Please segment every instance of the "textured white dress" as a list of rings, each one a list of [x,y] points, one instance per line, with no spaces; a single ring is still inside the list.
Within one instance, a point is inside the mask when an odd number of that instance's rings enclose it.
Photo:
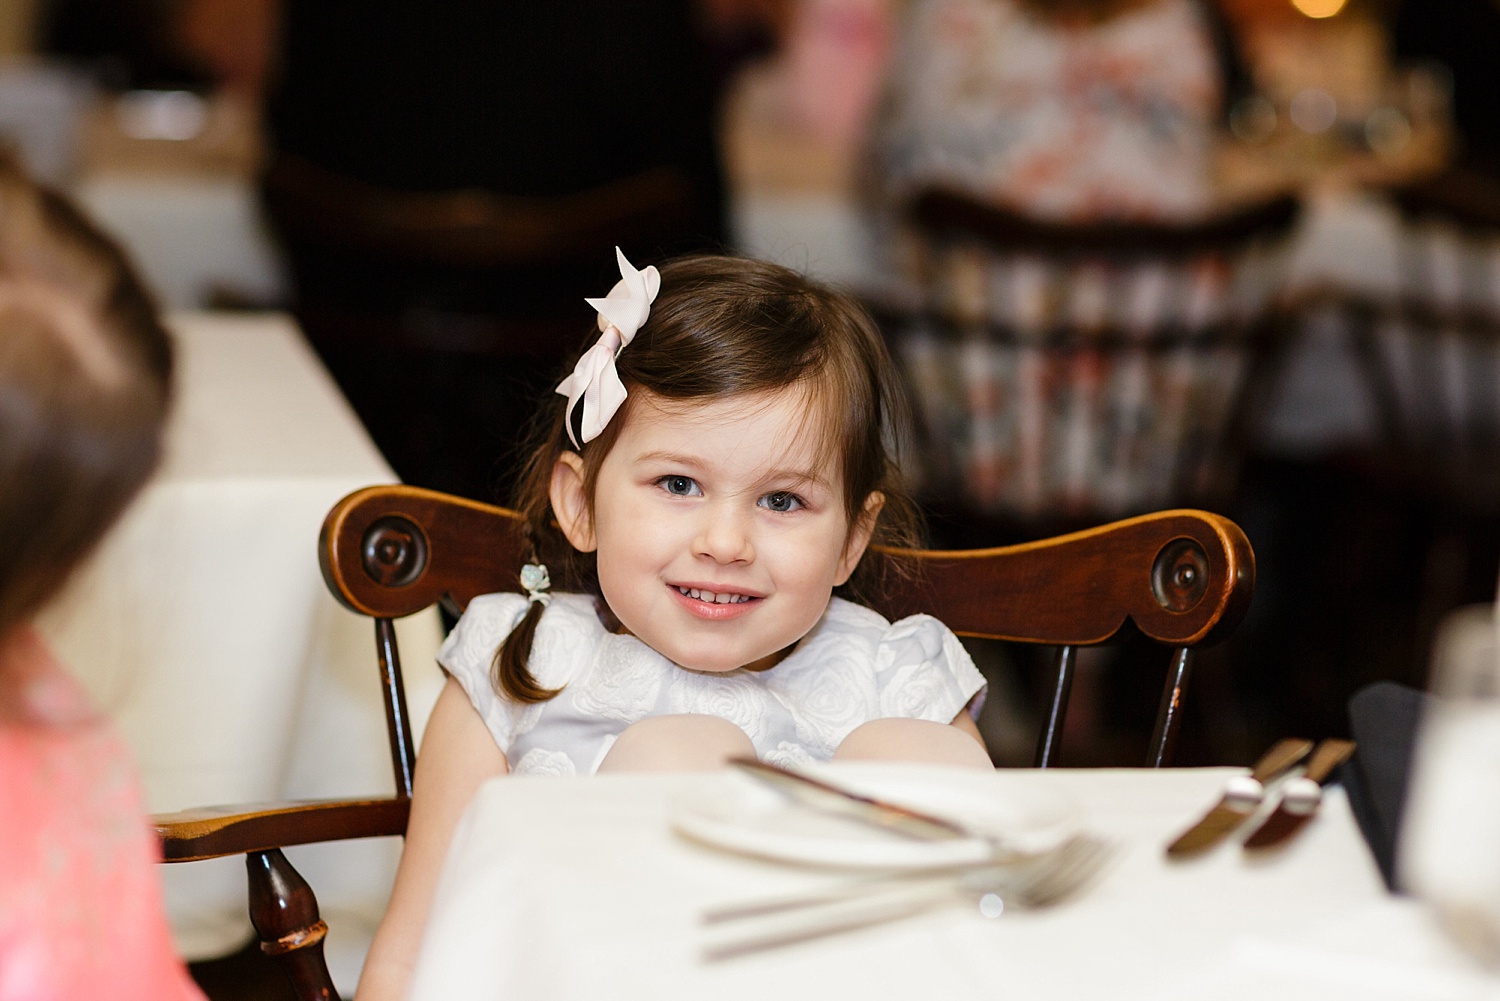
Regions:
[[[600,621],[592,595],[555,593],[536,630],[528,667],[540,686],[564,689],[554,700],[527,705],[496,694],[489,679],[495,650],[527,611],[525,595],[501,593],[476,597],[440,649],[438,663],[460,683],[516,774],[593,774],[619,734],[630,724],[650,716],[693,713],[722,717],[743,729],[762,758],[782,765],[827,760],[850,730],[871,719],[902,717],[949,723],[986,684],[956,636],[938,620],[922,614],[891,623],[868,608],[835,597],[821,620],[783,661],[767,671],[696,672],[677,666],[633,636],[610,633]]]

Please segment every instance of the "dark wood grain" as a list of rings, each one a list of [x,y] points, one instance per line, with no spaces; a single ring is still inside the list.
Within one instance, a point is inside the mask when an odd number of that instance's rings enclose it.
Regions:
[[[280,961],[297,997],[303,1001],[339,1001],[322,950],[328,927],[321,917],[312,889],[278,849],[250,853],[246,858],[248,876],[251,920],[260,938],[262,951]]]
[[[355,248],[401,261],[484,269],[562,261],[591,260],[626,233],[646,245],[679,231],[694,211],[700,194],[691,179],[673,167],[658,167],[587,190],[556,197],[518,197],[477,190],[430,193],[390,189],[328,170],[300,157],[282,154],[271,163],[262,180],[266,201],[282,228],[299,240],[336,250]]]
[[[1254,555],[1244,533],[1229,519],[1203,511],[1173,509],[1049,539],[1000,548],[957,551],[909,551],[918,562],[918,576],[873,604],[889,618],[924,612],[937,616],[959,635],[1054,645],[1096,645],[1112,639],[1129,620],[1159,643],[1192,647],[1220,639],[1237,625],[1248,607],[1254,583]],[[1153,584],[1158,557],[1170,556],[1169,547],[1180,539],[1197,543],[1207,561],[1200,598],[1175,601],[1171,592]]]
[[[413,486],[375,486],[354,492],[337,504],[325,519],[317,550],[324,578],[334,596],[348,608],[371,617],[398,618],[417,613],[447,597],[461,611],[476,594],[518,590],[517,575],[525,555],[520,515],[506,509]],[[393,586],[378,579],[393,570],[372,571],[365,559],[365,538],[373,532],[388,534],[393,516],[420,528],[428,554],[411,578]],[[415,545],[406,549],[388,548],[379,557],[404,569],[416,560]]]
[[[152,821],[162,846],[164,862],[181,862],[220,857],[287,846],[359,838],[402,835],[405,831],[411,801],[403,798],[382,799],[297,801],[201,808],[153,816]]]

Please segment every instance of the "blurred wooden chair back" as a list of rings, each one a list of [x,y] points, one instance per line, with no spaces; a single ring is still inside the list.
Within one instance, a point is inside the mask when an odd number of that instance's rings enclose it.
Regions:
[[[916,196],[908,210],[917,285],[902,301],[878,307],[911,379],[926,439],[924,492],[935,508],[1054,528],[1185,504],[1217,506],[1232,488],[1242,424],[1283,329],[1277,299],[1282,244],[1297,216],[1297,202],[1286,196],[1189,223],[1108,223],[1076,225],[1038,221],[949,190],[929,189]]]
[[[1356,345],[1379,424],[1381,463],[1405,492],[1429,496],[1445,505],[1490,510],[1500,507],[1500,179],[1459,169],[1386,191],[1401,215],[1400,284],[1385,295],[1343,303],[1353,318]]]
[[[169,863],[245,853],[250,875],[251,914],[265,952],[283,958],[299,998],[330,998],[332,988],[322,954],[323,925],[314,895],[278,849],[287,845],[404,833],[412,787],[415,757],[393,621],[441,602],[457,613],[477,594],[516,589],[525,551],[519,516],[512,511],[409,486],[377,486],[355,492],[338,503],[326,518],[317,550],[325,581],[341,604],[374,620],[377,658],[385,699],[396,795],[391,799],[261,805],[253,809],[217,808],[155,818]],[[1108,643],[1130,625],[1172,650],[1147,765],[1164,766],[1170,757],[1193,649],[1222,638],[1240,621],[1248,605],[1254,581],[1254,559],[1249,544],[1234,523],[1203,511],[1179,510],[1152,514],[1054,539],[1003,548],[972,551],[909,551],[917,573],[875,605],[891,618],[928,611],[962,635],[1055,646],[1058,671],[1052,705],[1036,751],[1038,767],[1056,763],[1076,647]]]

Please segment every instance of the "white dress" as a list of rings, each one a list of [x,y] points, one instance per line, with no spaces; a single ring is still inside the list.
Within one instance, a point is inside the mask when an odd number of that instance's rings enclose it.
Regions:
[[[955,635],[935,618],[920,614],[892,623],[868,608],[835,597],[821,620],[783,661],[767,671],[697,672],[679,667],[634,637],[608,632],[600,621],[592,595],[556,593],[538,625],[528,666],[540,686],[564,690],[552,700],[529,705],[496,694],[489,678],[496,649],[526,613],[527,599],[521,594],[499,593],[475,597],[437,655],[440,664],[463,688],[516,774],[593,774],[619,734],[630,724],[650,716],[693,713],[722,717],[743,729],[762,758],[782,765],[829,759],[848,732],[868,720],[900,716],[949,724],[986,683]]]

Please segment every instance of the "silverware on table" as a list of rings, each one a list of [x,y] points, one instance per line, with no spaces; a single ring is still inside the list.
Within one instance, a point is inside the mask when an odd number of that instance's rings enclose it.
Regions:
[[[1243,847],[1248,850],[1263,850],[1283,845],[1315,815],[1320,805],[1323,781],[1354,752],[1355,744],[1348,740],[1326,739],[1319,743],[1309,760],[1304,774],[1287,782],[1277,807],[1245,841]]]
[[[1277,742],[1256,762],[1249,776],[1237,776],[1229,781],[1221,798],[1206,814],[1166,847],[1168,856],[1182,857],[1200,853],[1215,845],[1257,811],[1263,802],[1267,785],[1297,765],[1313,747],[1313,742],[1298,738],[1289,738]]]
[[[706,961],[718,961],[847,932],[965,902],[973,904],[985,917],[997,917],[1006,910],[1036,908],[1054,904],[1078,892],[1101,871],[1112,850],[1108,843],[1091,835],[1079,834],[1050,849],[996,863],[928,870],[905,870],[836,883],[805,893],[758,899],[711,908],[701,917],[705,932],[701,953]]]
[[[821,811],[853,819],[874,827],[918,840],[995,839],[985,834],[971,830],[958,822],[857,792],[809,775],[750,757],[732,757],[728,763],[794,799]]]

